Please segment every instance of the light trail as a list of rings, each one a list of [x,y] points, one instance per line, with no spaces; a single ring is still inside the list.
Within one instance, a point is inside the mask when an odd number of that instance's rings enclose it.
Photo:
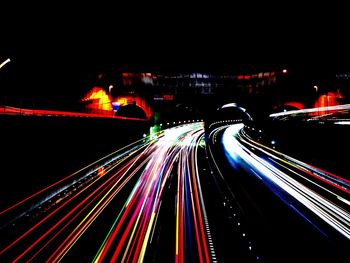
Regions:
[[[320,107],[312,108],[297,110],[286,111],[275,113],[268,115],[271,117],[276,117],[292,115],[299,114],[304,114],[322,112],[327,112],[343,110],[349,110],[350,108],[350,104],[345,104],[341,105],[331,106],[324,107]]]
[[[260,152],[269,156],[272,160],[281,162],[286,164],[298,170],[308,174],[308,175],[328,184],[329,185],[350,195],[350,180],[348,180],[339,176],[324,170],[296,159],[292,157],[285,154],[279,152],[273,149],[255,141],[251,138],[243,131],[242,129],[238,135],[239,140],[243,145],[247,145]]]
[[[289,174],[283,171],[283,167],[276,162],[273,165],[251,150],[252,147],[257,150],[276,160],[282,161],[287,164],[303,173],[300,177],[304,176],[311,180],[317,179],[327,183],[328,185],[334,187],[341,183],[346,187],[335,187],[339,190],[343,190],[344,197],[340,197],[346,200],[349,196],[347,187],[349,186],[348,180],[338,177],[309,165],[290,157],[283,155],[286,159],[284,160],[280,158],[281,154],[271,149],[267,152],[268,149],[257,143],[253,144],[251,138],[249,143],[245,140],[249,137],[242,138],[242,133],[243,124],[236,124],[226,129],[222,139],[223,144],[226,151],[234,162],[240,162],[243,167],[247,167],[259,175],[268,186],[272,184],[277,186],[282,189],[335,229],[350,240],[350,217],[349,210],[343,208],[344,201],[341,205],[335,198],[331,201],[326,197],[314,189],[311,189]],[[328,187],[327,191],[332,192],[331,187]],[[336,197],[340,195],[337,193],[332,193]],[[308,171],[312,169],[313,173]],[[316,181],[315,185],[318,185]],[[278,196],[279,194],[275,191]]]
[[[0,64],[0,69],[8,63],[11,62],[10,58],[8,58]]]
[[[164,137],[154,145],[155,149],[151,160],[141,175],[141,179],[133,190],[121,215],[117,219],[95,258],[94,262],[101,262],[107,259],[109,251],[113,249],[114,243],[118,240],[113,254],[110,259],[113,262],[126,260],[132,262],[143,262],[151,231],[154,226],[154,219],[158,216],[160,200],[175,161],[179,157],[178,174],[178,189],[176,210],[176,237],[175,262],[184,262],[188,255],[188,247],[185,243],[184,236],[184,232],[189,231],[186,235],[194,235],[196,242],[188,245],[196,246],[200,262],[209,262],[209,257],[206,238],[204,231],[201,208],[199,206],[197,186],[195,189],[195,195],[193,195],[193,187],[190,183],[190,165],[187,159],[190,155],[189,149],[194,149],[194,145],[199,143],[199,139],[203,134],[203,126],[197,124],[189,129],[188,125],[181,128],[171,129],[166,131]],[[185,229],[190,223],[188,222],[193,222],[195,227],[194,231]],[[122,236],[118,238],[122,227],[124,230]],[[191,197],[185,194],[191,192]],[[197,202],[197,207],[195,204],[195,199]],[[185,214],[190,217],[188,219]],[[125,220],[129,217],[129,221]],[[137,240],[134,240],[137,235]]]
[[[39,191],[1,212],[0,216],[6,218],[15,215],[11,222],[22,220],[23,215],[15,216],[18,210],[24,209],[25,213],[30,213],[34,209],[24,208],[34,202],[36,210],[51,203],[47,211],[30,224],[24,225],[16,235],[11,235],[0,244],[0,259],[8,260],[12,262],[31,261],[60,262],[68,255],[74,252],[85,236],[97,227],[96,223],[101,216],[114,205],[120,203],[112,220],[110,228],[101,240],[96,240],[96,253],[93,258],[93,262],[144,262],[147,256],[147,252],[155,233],[164,193],[167,189],[171,177],[177,181],[178,191],[176,197],[176,220],[173,225],[175,245],[174,262],[210,262],[210,256],[215,253],[211,241],[208,242],[209,228],[197,165],[197,156],[198,146],[203,138],[204,130],[203,123],[198,122],[167,129],[161,135],[150,141],[141,140],[109,155],[47,187]],[[128,193],[123,201],[124,196],[121,192]],[[3,232],[8,228],[4,227]]]

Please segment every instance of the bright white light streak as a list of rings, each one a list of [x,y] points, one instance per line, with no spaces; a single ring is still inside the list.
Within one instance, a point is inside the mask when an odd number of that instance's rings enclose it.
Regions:
[[[340,196],[337,196],[337,198],[348,205],[350,205],[350,201],[349,201],[345,199]]]
[[[230,126],[224,133],[223,138],[223,143],[226,151],[233,157],[239,156],[246,163],[257,170],[264,177],[268,179],[281,188],[296,199],[347,238],[350,239],[350,215],[348,211],[346,211],[332,203],[330,201],[306,187],[272,165],[256,155],[247,148],[240,144],[234,136],[238,134],[239,130],[243,127],[243,123]]]
[[[241,135],[239,140],[249,145],[255,149],[257,149],[267,155],[273,159],[278,160],[282,162],[287,163],[290,165],[309,172],[323,180],[325,180],[330,183],[342,187],[344,191],[349,191],[350,187],[349,180],[340,177],[326,172],[322,170],[300,161],[292,157],[285,154],[279,152],[264,145],[258,143],[249,138],[249,137],[243,130],[242,134],[242,138]],[[273,154],[263,149],[264,148],[273,152]],[[244,137],[251,142],[246,141],[243,137]],[[277,157],[281,156],[282,158]],[[294,165],[297,164],[298,166]]]
[[[350,125],[350,121],[337,121],[339,122],[334,122],[334,124],[343,125]]]
[[[224,105],[220,108],[223,109],[229,107],[237,107],[237,104],[235,103],[229,103]]]
[[[9,57],[8,59],[7,59],[0,64],[0,69],[4,66],[11,61]]]
[[[269,115],[270,117],[287,116],[285,115],[298,114],[309,113],[323,111],[342,110],[349,110],[350,108],[350,104],[344,104],[342,105],[333,106],[323,107],[311,108],[299,110],[290,110],[292,111],[274,113]]]

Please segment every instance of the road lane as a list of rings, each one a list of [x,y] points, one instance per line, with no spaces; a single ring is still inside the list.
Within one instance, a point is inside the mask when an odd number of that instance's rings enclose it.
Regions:
[[[203,123],[198,122],[167,129],[152,139],[144,139],[134,143],[94,163],[15,204],[0,212],[2,239],[0,249],[0,258],[14,262],[25,261],[58,261],[76,258],[98,262],[111,261],[143,262],[148,257],[147,253],[156,230],[163,197],[172,179],[176,184],[177,191],[173,197],[176,202],[176,218],[171,227],[174,247],[171,253],[175,262],[188,262],[192,261],[205,262],[215,261],[215,253],[212,244],[208,239],[210,234],[197,166],[197,154],[198,146],[202,141],[204,132]],[[85,239],[98,229],[103,229],[104,233],[92,235],[98,240]],[[81,256],[79,247],[90,248]]]

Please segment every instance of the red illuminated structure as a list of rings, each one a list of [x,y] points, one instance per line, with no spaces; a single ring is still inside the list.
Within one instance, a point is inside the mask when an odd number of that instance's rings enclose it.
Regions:
[[[327,94],[321,95],[320,96],[315,103],[314,107],[317,108],[318,108],[322,109],[317,112],[314,113],[317,115],[322,115],[327,113],[327,107],[340,105],[340,103],[338,100],[338,99],[342,99],[344,97],[339,93],[341,92],[328,92]]]
[[[94,87],[88,92],[82,100],[83,101],[91,102],[85,106],[92,113],[111,115],[112,111],[111,96],[106,93],[105,90],[99,87]]]
[[[288,102],[283,105],[288,106],[298,109],[299,110],[306,108],[305,107],[305,105],[303,103],[294,101],[290,101],[292,102]]]
[[[113,100],[110,94],[109,96],[104,89],[100,87],[93,87],[84,97],[81,101],[89,103],[85,106],[91,114],[99,114],[106,115],[110,116],[115,114],[115,111],[118,116],[118,110],[122,107],[129,105],[133,105],[136,107],[138,107],[144,111],[146,119],[152,118],[153,113],[150,106],[146,102],[141,96],[135,95],[118,96]]]

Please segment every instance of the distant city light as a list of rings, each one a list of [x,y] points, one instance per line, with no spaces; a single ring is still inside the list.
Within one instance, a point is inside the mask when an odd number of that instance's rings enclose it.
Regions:
[[[285,74],[289,71],[287,69],[283,69],[282,72],[283,73]]]

